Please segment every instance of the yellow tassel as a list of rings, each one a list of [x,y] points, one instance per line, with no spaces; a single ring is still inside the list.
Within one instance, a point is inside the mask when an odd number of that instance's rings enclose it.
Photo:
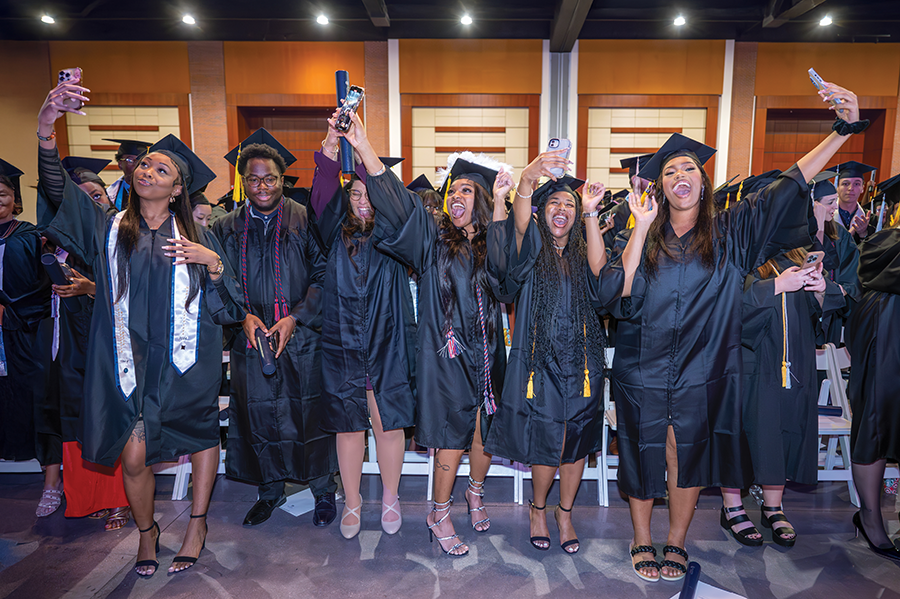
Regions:
[[[450,182],[450,176],[448,173],[448,178],[444,195],[443,206],[443,211],[449,215],[449,211],[447,203],[448,198],[449,194]]]
[[[743,183],[745,181],[741,181],[737,194],[735,202],[739,203],[741,199]]]
[[[526,397],[530,399],[534,397],[533,380],[533,372],[531,372],[529,378],[528,385],[527,383]]]
[[[591,389],[589,375],[589,371],[586,367],[584,373],[585,377],[584,378],[584,386],[583,397],[591,397]]]
[[[235,204],[239,204],[244,198],[244,193],[242,183],[242,179],[238,170],[235,165],[235,176],[233,190],[233,200]],[[238,158],[240,157],[241,147],[239,143],[238,152]],[[237,165],[237,159],[235,163]]]
[[[633,229],[635,226],[635,220],[633,215],[630,215],[627,221],[626,226],[627,229]]]
[[[726,196],[726,199],[725,210],[729,210],[728,209],[730,205],[730,194],[729,192]]]
[[[788,387],[787,382],[788,375],[786,362],[784,361],[783,360],[781,369],[782,375],[782,382],[783,388],[787,388]]]
[[[889,226],[893,227],[900,223],[900,204],[898,204],[897,208],[894,213],[890,220]]]
[[[511,337],[510,332],[508,328],[504,328],[504,343],[507,347],[511,347]]]

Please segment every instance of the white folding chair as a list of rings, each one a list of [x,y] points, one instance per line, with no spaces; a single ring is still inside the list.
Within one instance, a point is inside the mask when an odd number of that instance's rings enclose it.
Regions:
[[[859,499],[852,478],[852,471],[850,461],[850,436],[852,416],[846,394],[846,383],[841,374],[841,369],[850,367],[850,356],[846,348],[837,349],[833,344],[827,344],[816,353],[817,370],[825,370],[827,378],[823,381],[819,394],[818,405],[827,405],[827,399],[831,397],[831,405],[841,409],[841,416],[818,415],[818,424],[819,446],[824,442],[826,448],[824,452],[820,452],[820,464],[821,468],[818,472],[818,481],[846,481],[851,501],[855,506],[859,507]],[[834,469],[838,460],[837,445],[840,444],[842,469]]]

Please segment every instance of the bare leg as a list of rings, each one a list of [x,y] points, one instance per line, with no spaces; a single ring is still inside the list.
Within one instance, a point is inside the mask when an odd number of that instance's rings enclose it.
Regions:
[[[653,505],[654,499],[640,499],[633,497],[629,497],[629,508],[634,531],[634,538],[632,543],[632,547],[643,545],[646,546],[652,546],[652,541],[650,529]],[[643,552],[632,555],[632,562],[635,564],[641,561],[655,561],[654,554],[647,552]],[[659,569],[652,568],[642,568],[639,570],[641,574],[649,578],[659,578]]]
[[[139,422],[133,431],[121,455],[124,489],[130,505],[135,522],[139,529],[147,531],[141,533],[137,557],[137,561],[156,559],[155,544],[160,532],[154,526],[154,506],[155,478],[150,467],[145,465],[146,455],[146,444],[143,423]],[[156,568],[152,566],[144,566],[135,569],[139,574],[147,576],[155,572]]]
[[[191,455],[193,496],[192,507],[192,516],[200,516],[208,513],[210,499],[218,467],[220,452],[218,445]],[[206,540],[207,530],[206,518],[193,517],[189,521],[181,549],[177,552],[177,556],[199,557]],[[188,562],[176,562],[169,568],[169,572],[178,572],[193,566]]]
[[[693,517],[700,491],[700,487],[682,488],[678,487],[678,463],[676,442],[672,425],[668,427],[666,450],[667,472],[667,486],[669,497],[669,512],[670,526],[667,544],[682,548],[685,548],[686,535]],[[678,576],[683,573],[673,568],[663,567],[661,573],[671,578]],[[685,559],[677,554],[670,553],[663,558],[680,563],[685,563]]]
[[[557,469],[556,467],[541,465],[532,465],[533,505],[539,508],[546,507],[548,494],[553,482]],[[546,511],[531,507],[529,515],[531,536],[549,537],[549,531],[546,520]],[[549,542],[541,540],[532,542],[535,546],[543,548],[549,547]]]
[[[582,459],[572,463],[561,464],[559,468],[560,474],[560,509],[555,513],[560,532],[560,544],[562,545],[571,540],[578,540],[572,524],[572,515],[570,511],[574,505],[575,497],[581,481],[586,460]],[[565,547],[566,551],[571,554],[577,552],[580,546],[577,542]]]
[[[434,503],[438,505],[449,502],[459,463],[463,454],[463,450],[439,449],[435,453],[434,478]],[[455,529],[449,515],[449,503],[446,508],[435,507],[426,517],[426,523],[437,537],[449,537],[455,534]],[[455,555],[460,555],[468,552],[468,546],[463,545],[450,552]],[[441,543],[446,550],[456,544],[456,538]],[[447,518],[435,526],[436,522],[440,521],[446,514]]]
[[[764,500],[764,506],[771,507],[780,507],[782,504],[784,485],[762,485]],[[773,534],[777,534],[785,540],[794,538],[796,533],[779,532],[780,529],[788,529],[792,528],[788,522],[775,522],[773,525]],[[784,514],[782,509],[777,511],[766,511],[765,514],[768,517],[778,514]]]
[[[399,485],[404,454],[405,437],[403,429],[384,431],[373,390],[367,390],[368,403],[373,432],[377,446],[377,456],[383,488],[382,506],[393,506],[399,511],[399,505],[394,506],[398,499]],[[383,522],[397,522],[402,517],[391,510],[383,509]]]
[[[743,508],[740,489],[721,488],[724,507],[729,508],[741,507],[740,510],[726,512],[726,518],[733,518],[742,515],[747,515]],[[738,532],[755,526],[752,521],[747,521],[729,526],[733,531]],[[751,539],[760,539],[763,537],[758,532],[747,534],[746,538]],[[780,497],[779,503],[773,505],[780,505]]]
[[[57,488],[59,484],[61,476],[61,464],[49,464],[44,469],[44,490]]]
[[[356,431],[336,434],[336,445],[342,484],[345,492],[345,504],[340,522],[346,526],[355,527],[360,521],[356,510],[361,504],[360,486],[362,467],[365,449],[365,431]]]
[[[484,506],[482,496],[484,482],[491,463],[492,456],[484,451],[482,439],[480,409],[476,417],[476,426],[471,448],[469,453],[470,469],[470,481],[466,491],[467,503],[470,507],[472,524],[478,532],[484,532],[490,528],[490,523],[485,509],[478,509]],[[476,525],[476,523],[483,520],[488,521]]]

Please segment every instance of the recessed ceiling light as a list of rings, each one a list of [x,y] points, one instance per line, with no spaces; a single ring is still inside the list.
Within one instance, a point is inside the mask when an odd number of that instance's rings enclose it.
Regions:
[[[819,25],[822,26],[828,26],[832,24],[832,18],[828,15],[826,15],[820,20]]]
[[[319,15],[316,20],[318,24],[322,25],[326,25],[330,22],[329,21],[328,17],[324,15]]]
[[[683,16],[679,15],[674,20],[674,25],[679,27],[685,25],[686,21],[686,20]]]
[[[468,14],[464,14],[461,18],[460,22],[464,25],[470,25],[473,23],[473,19]]]
[[[187,14],[183,16],[182,21],[186,24],[191,25],[195,25],[196,23],[196,19],[192,16],[188,14]]]
[[[52,24],[56,23],[54,18],[46,14],[41,17],[41,21],[44,23],[48,24]]]

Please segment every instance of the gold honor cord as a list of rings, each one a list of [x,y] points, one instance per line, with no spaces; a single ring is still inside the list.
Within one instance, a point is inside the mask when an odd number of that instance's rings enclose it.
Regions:
[[[791,383],[790,379],[791,375],[790,369],[791,363],[788,359],[789,355],[788,328],[788,320],[786,302],[786,292],[781,292],[782,310],[783,345],[782,376],[782,385],[784,389],[791,390]],[[773,266],[777,276],[781,274],[773,264]]]

